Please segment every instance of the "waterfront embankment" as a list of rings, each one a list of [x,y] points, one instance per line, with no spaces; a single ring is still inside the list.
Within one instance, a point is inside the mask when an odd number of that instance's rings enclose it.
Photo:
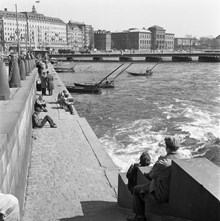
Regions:
[[[47,114],[51,116],[57,124],[58,128],[51,128],[47,124],[43,129],[33,129],[33,137],[28,174],[27,186],[25,196],[25,203],[24,208],[23,221],[74,220],[92,220],[96,221],[111,220],[118,221],[126,220],[126,214],[119,209],[117,202],[117,184],[118,170],[100,143],[98,139],[85,119],[78,116],[77,112],[73,115],[63,109],[60,109],[56,102],[57,96],[65,87],[54,69],[50,66],[50,70],[54,77],[55,89],[53,95],[44,97],[47,103],[48,113],[41,113],[41,117]]]
[[[0,187],[2,193],[10,193],[14,195],[18,198],[20,203],[21,209],[23,208],[24,197],[24,193],[26,185],[27,171],[28,167],[31,143],[32,129],[31,116],[33,112],[33,103],[35,98],[36,90],[35,85],[37,74],[38,76],[37,70],[32,67],[30,71],[27,72],[26,80],[22,81],[18,84],[21,86],[10,88],[10,93],[7,100],[0,100],[0,170]],[[4,70],[4,66],[1,66],[0,75],[2,80],[4,75],[7,73]],[[2,89],[4,84],[8,83],[2,81],[1,83]],[[3,90],[1,90],[3,96],[1,97],[6,97]],[[27,61],[31,63],[31,60]],[[5,89],[7,86],[5,84]]]

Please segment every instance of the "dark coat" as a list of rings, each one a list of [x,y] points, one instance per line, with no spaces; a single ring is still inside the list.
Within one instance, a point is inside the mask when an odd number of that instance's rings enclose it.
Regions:
[[[47,78],[46,76],[47,80],[47,84],[48,90],[53,90],[54,88],[54,84],[53,80],[54,80],[52,75],[51,74],[47,74]]]
[[[177,152],[172,152],[174,153],[170,153],[164,156],[160,156],[157,161],[152,168],[152,169],[148,175],[150,179],[152,179],[151,184],[150,182],[149,192],[154,194],[154,195],[159,202],[164,202],[168,201],[170,184],[171,170],[171,166],[172,160],[177,159],[183,159],[186,157],[181,154]]]

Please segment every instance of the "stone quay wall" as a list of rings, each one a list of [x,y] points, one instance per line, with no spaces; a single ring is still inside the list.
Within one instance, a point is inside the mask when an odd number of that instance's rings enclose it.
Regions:
[[[10,193],[16,196],[19,200],[20,206],[22,210],[24,202],[24,194],[26,186],[28,171],[29,159],[31,147],[32,129],[32,121],[33,105],[35,100],[36,90],[35,83],[38,76],[37,68],[32,70],[29,76],[27,76],[25,81],[21,81],[21,87],[13,88],[10,89],[11,93],[11,98],[8,100],[0,101],[0,187],[0,191],[4,193]]]

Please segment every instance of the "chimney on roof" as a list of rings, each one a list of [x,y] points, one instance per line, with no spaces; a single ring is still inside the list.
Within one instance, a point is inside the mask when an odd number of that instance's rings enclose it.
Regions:
[[[7,11],[7,8],[4,8],[4,11]]]

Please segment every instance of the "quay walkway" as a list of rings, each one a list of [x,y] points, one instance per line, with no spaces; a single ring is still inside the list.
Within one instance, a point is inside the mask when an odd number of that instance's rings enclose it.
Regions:
[[[43,129],[33,129],[32,145],[25,198],[24,213],[22,217],[22,221],[96,221],[124,221],[129,214],[129,211],[122,210],[117,204],[117,200],[118,170],[102,146],[85,118],[80,117],[75,110],[75,115],[71,115],[63,109],[60,109],[56,102],[58,93],[65,88],[57,73],[54,70],[52,66],[48,66],[54,77],[55,89],[52,96],[43,96],[47,103],[48,112],[39,113],[42,117],[47,114],[53,118],[58,127],[52,129],[47,123]]]

